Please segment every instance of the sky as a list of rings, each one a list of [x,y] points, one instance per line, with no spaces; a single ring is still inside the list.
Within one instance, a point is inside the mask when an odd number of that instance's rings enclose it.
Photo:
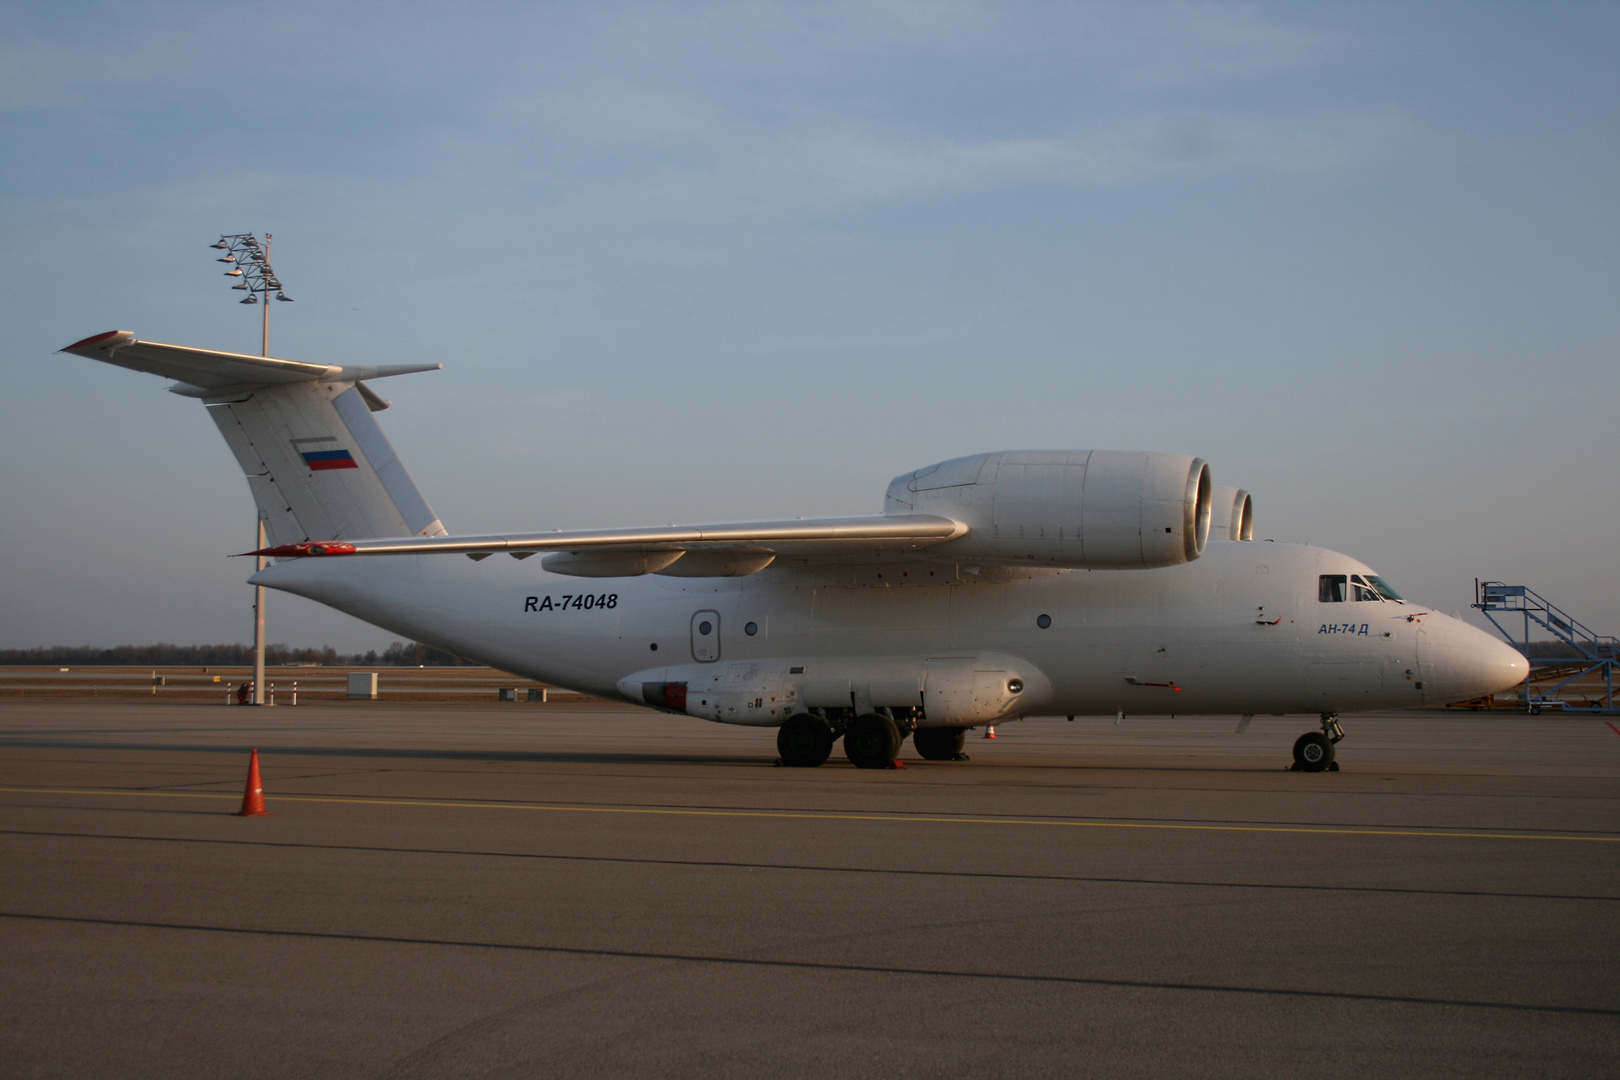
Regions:
[[[273,233],[272,263],[295,303],[274,305],[271,355],[333,364],[444,363],[444,370],[375,384],[396,405],[378,418],[451,533],[879,512],[889,478],[937,460],[999,448],[1121,448],[1195,454],[1254,496],[1259,536],[1323,545],[1367,561],[1407,596],[1465,614],[1476,577],[1527,584],[1602,633],[1620,632],[1620,4],[513,3],[0,3],[0,646],[249,641],[247,564],[255,511],[240,472],[204,410],[157,379],[55,352],[105,329],[185,345],[258,352],[259,309],[238,305],[208,245],[223,233]],[[385,646],[393,636],[300,598],[271,594],[270,640],[346,651]]]

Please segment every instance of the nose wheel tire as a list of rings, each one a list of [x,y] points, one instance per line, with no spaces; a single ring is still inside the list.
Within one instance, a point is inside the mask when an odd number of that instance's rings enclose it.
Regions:
[[[1320,732],[1307,732],[1296,740],[1293,748],[1294,768],[1300,771],[1313,772],[1327,771],[1333,764],[1335,755],[1333,744],[1326,735]]]
[[[902,739],[900,732],[893,720],[879,714],[866,714],[857,717],[848,725],[843,740],[845,753],[851,763],[860,768],[875,769],[887,769],[898,755]]]
[[[817,767],[823,764],[830,755],[834,740],[832,730],[825,720],[812,714],[801,713],[790,717],[780,728],[777,737],[777,744],[782,764],[792,767]]]
[[[965,728],[935,728],[920,728],[913,733],[912,742],[918,754],[927,760],[940,761],[952,761],[961,759],[965,741]]]

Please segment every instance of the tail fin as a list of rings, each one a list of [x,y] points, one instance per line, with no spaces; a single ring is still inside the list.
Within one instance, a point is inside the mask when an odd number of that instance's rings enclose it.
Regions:
[[[304,363],[139,341],[131,333],[115,331],[80,341],[62,351],[180,380],[170,391],[202,399],[244,471],[272,544],[341,539],[444,535],[446,531],[421,494],[370,412],[388,407],[361,380],[435,369],[442,365],[343,367]]]

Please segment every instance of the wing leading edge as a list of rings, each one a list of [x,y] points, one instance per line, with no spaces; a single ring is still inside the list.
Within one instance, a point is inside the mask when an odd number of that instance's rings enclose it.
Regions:
[[[965,535],[968,526],[952,519],[930,515],[874,515],[851,517],[499,535],[412,537],[281,545],[247,553],[281,558],[448,553],[460,553],[476,559],[503,552],[521,559],[537,553],[551,553],[544,564],[548,570],[575,576],[602,577],[656,573],[672,576],[734,576],[756,572],[780,556],[863,554],[889,555],[906,553]]]

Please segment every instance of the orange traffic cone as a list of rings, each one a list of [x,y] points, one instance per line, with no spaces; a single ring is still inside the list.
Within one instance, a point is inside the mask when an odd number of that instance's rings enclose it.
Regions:
[[[266,809],[257,751],[255,747],[252,752],[242,806],[235,816],[275,816]]]
[[[995,732],[995,726],[991,725],[987,727],[985,734],[981,738],[988,739],[994,739],[998,738]]]

